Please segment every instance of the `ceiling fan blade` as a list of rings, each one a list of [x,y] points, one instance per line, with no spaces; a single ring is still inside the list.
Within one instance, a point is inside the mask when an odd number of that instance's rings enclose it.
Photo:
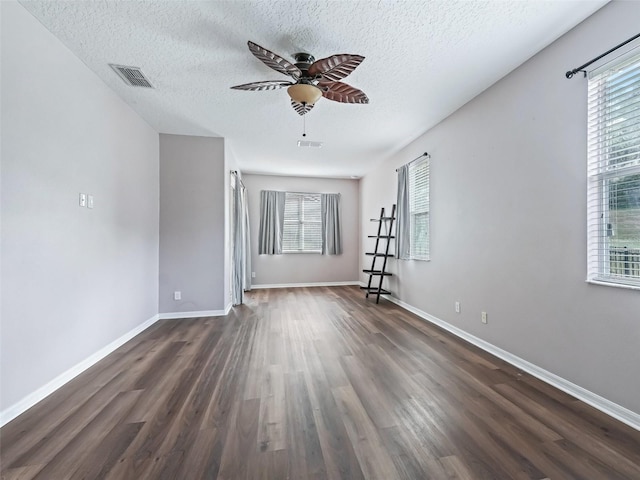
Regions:
[[[322,81],[335,82],[344,78],[354,71],[358,66],[366,58],[360,55],[343,54],[339,54],[327,58],[321,59],[313,63],[309,68],[308,72],[310,76],[314,77],[318,75],[322,75]]]
[[[248,40],[248,46],[251,53],[269,67],[283,74],[291,76],[297,80],[303,74],[298,67],[276,54]]]
[[[309,112],[313,108],[314,104],[304,104],[296,102],[292,99],[291,104],[292,106],[297,113],[302,116]]]
[[[336,102],[349,103],[368,104],[369,100],[365,93],[360,90],[345,83],[339,82],[321,82],[317,85],[323,92],[323,96],[328,99]]]
[[[294,84],[290,82],[284,81],[275,80],[277,81],[262,81],[249,83],[230,87],[232,89],[254,91],[260,91],[273,90],[283,88]]]

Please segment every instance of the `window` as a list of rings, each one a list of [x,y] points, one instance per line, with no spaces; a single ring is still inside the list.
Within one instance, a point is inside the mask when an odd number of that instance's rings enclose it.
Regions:
[[[635,54],[590,75],[588,93],[588,280],[606,282],[612,284],[640,287],[640,55]]]
[[[410,259],[429,260],[429,159],[426,158],[422,160],[416,161],[409,165],[409,212],[410,234]]]
[[[282,249],[283,253],[322,253],[322,248],[321,199],[321,194],[303,193],[293,193],[287,192],[285,200],[283,235],[283,240]]]

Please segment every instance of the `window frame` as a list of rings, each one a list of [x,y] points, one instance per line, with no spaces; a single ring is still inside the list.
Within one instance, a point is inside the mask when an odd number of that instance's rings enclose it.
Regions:
[[[282,254],[322,254],[322,232],[321,209],[321,193],[293,192],[285,192],[285,211],[283,223],[283,231]],[[318,224],[318,237],[316,240],[318,244],[318,249],[304,249],[305,239],[305,224]],[[317,199],[318,220],[309,220],[305,218],[305,200],[308,196]],[[287,229],[294,225],[298,228],[298,248],[294,249],[288,249],[289,245],[286,241],[286,233]],[[299,214],[297,220],[291,221],[287,221],[287,204],[294,198],[299,202],[298,209]]]
[[[636,240],[633,234],[629,243],[625,239],[620,243],[628,243],[631,247],[615,245],[612,239],[621,226],[617,220],[629,207],[611,208],[614,200],[617,207],[617,199],[611,196],[618,193],[619,184],[636,181],[623,179],[640,175],[640,121],[633,122],[634,115],[640,115],[640,106],[636,107],[640,99],[640,54],[636,51],[621,57],[590,73],[588,89],[588,124],[587,145],[588,151],[587,174],[587,282],[623,288],[640,289],[640,237]],[[640,223],[640,207],[631,214],[629,224]],[[625,266],[620,274],[620,255],[623,250],[626,255]],[[628,191],[633,193],[637,187],[631,182]],[[624,78],[625,72],[630,76],[628,80]],[[624,84],[630,88],[624,91]],[[632,154],[621,153],[630,150]]]

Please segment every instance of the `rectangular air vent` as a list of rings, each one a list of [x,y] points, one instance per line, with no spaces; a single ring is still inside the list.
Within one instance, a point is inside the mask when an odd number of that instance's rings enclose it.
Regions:
[[[127,85],[131,86],[149,88],[154,88],[153,86],[145,76],[139,67],[117,65],[115,64],[109,64],[114,71],[120,76]]]
[[[309,141],[303,140],[299,140],[297,143],[298,147],[303,147],[320,148],[324,145],[323,144],[322,142]]]

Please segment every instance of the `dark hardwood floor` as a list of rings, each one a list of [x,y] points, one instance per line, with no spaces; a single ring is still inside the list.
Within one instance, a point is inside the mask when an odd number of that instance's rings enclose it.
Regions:
[[[17,479],[301,479],[640,479],[640,433],[385,301],[368,301],[357,287],[258,290],[249,294],[247,302],[226,317],[160,321],[0,430],[2,479]]]

